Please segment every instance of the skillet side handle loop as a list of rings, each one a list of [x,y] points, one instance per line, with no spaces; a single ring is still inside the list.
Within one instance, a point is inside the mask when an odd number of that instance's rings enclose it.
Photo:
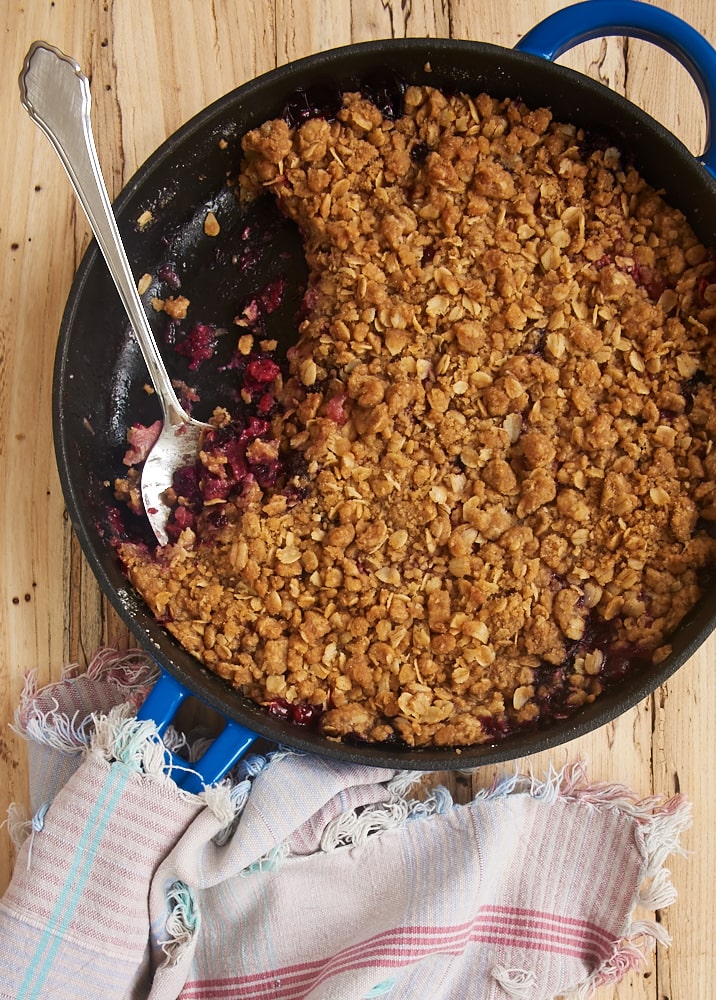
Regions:
[[[257,735],[231,720],[227,720],[225,727],[201,757],[189,766],[193,769],[176,778],[177,782],[183,790],[197,794],[205,787],[220,781],[243,755],[257,738]]]
[[[696,84],[705,106],[706,118],[706,140],[704,153],[698,158],[716,179],[716,146],[712,132],[713,124],[716,119],[716,51],[697,30],[674,14],[638,0],[585,0],[560,10],[544,19],[528,32],[515,47],[516,50],[539,56],[553,62],[570,48],[589,40],[607,35],[621,35],[632,36],[655,44],[674,56],[687,70]]]
[[[190,696],[190,691],[162,669],[160,675],[137,713],[137,720],[150,720],[154,722],[160,735],[164,734],[167,728],[183,701]]]
[[[170,752],[171,763],[169,768],[172,778],[184,790],[198,795],[205,787],[221,780],[257,738],[256,734],[228,719],[223,730],[199,759],[190,763],[177,754]],[[158,679],[137,713],[138,720],[150,720],[154,722],[160,735],[164,734],[180,706],[193,693],[176,679],[162,669]]]

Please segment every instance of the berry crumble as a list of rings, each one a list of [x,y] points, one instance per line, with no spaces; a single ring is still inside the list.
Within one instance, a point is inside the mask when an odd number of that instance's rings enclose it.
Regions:
[[[444,94],[429,87],[408,86],[400,113],[392,114],[358,93],[346,93],[334,117],[270,121],[245,135],[237,191],[242,199],[270,196],[301,231],[311,275],[297,342],[283,362],[254,329],[251,308],[239,320],[237,363],[243,410],[217,410],[199,462],[176,482],[171,542],[156,551],[125,539],[117,545],[130,579],[166,628],[213,672],[279,717],[316,726],[328,737],[427,746],[470,746],[564,717],[595,698],[629,669],[647,670],[670,653],[669,636],[698,601],[716,558],[714,343],[716,266],[687,223],[614,147],[517,101]]]

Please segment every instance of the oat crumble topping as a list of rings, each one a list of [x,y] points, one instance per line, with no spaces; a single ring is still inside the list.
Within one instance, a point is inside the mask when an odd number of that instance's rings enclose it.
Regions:
[[[245,467],[273,472],[246,476],[237,491],[213,497],[170,545],[154,553],[128,541],[118,546],[132,582],[168,630],[209,668],[261,705],[303,708],[326,735],[380,741],[397,738],[410,746],[466,746],[492,740],[519,726],[560,717],[593,699],[632,662],[644,670],[669,654],[668,638],[697,600],[716,551],[708,526],[716,520],[713,383],[716,282],[713,259],[685,222],[613,147],[597,148],[575,127],[554,122],[549,111],[489,97],[445,96],[433,88],[408,87],[403,116],[391,120],[357,92],[346,94],[336,120],[314,118],[295,128],[283,120],[269,122],[245,136],[240,189],[244,199],[269,191],[302,231],[311,277],[299,342],[289,353],[288,374],[267,368],[271,345],[256,345],[248,328],[240,330],[239,353],[265,363],[260,370],[279,406],[241,431]],[[230,458],[209,448],[201,456],[206,474],[226,483]],[[229,413],[218,410],[217,432],[232,425]],[[179,298],[162,308],[186,311]]]

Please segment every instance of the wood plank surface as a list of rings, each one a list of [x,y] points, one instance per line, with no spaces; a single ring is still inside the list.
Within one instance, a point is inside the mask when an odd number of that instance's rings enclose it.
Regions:
[[[54,152],[20,107],[16,79],[30,42],[42,37],[76,57],[92,80],[94,129],[108,187],[114,195],[161,142],[201,108],[252,77],[304,55],[356,41],[395,36],[453,36],[511,47],[536,21],[566,4],[552,0],[333,0],[151,0],[5,0],[0,17],[0,119],[4,126],[0,155],[0,452],[5,484],[0,519],[0,821],[11,801],[24,801],[27,781],[25,747],[9,727],[26,672],[35,669],[40,685],[58,677],[67,662],[84,663],[100,644],[126,645],[131,642],[101,593],[74,537],[65,510],[54,457],[51,429],[51,385],[56,337],[70,284],[90,234]],[[662,689],[610,725],[561,749],[520,763],[539,774],[551,763],[586,758],[592,779],[625,783],[641,794],[685,792],[693,802],[694,826],[684,839],[689,856],[673,858],[671,868],[680,899],[660,917],[674,940],[671,949],[659,948],[650,966],[597,996],[641,1000],[705,1000],[714,994],[716,814],[715,640],[710,640]],[[695,85],[681,65],[650,43],[613,38],[592,40],[565,55],[561,61],[623,93],[668,126],[696,154],[704,144],[706,117]],[[716,5],[710,0],[664,0],[662,6],[683,17],[716,44]],[[462,801],[490,778],[493,768],[476,774],[434,774]],[[9,879],[14,858],[6,827],[0,830],[0,893]]]

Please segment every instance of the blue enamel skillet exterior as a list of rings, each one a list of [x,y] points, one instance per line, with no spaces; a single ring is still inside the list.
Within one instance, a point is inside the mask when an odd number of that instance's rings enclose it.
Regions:
[[[201,222],[208,206],[224,212],[230,228],[236,200],[225,184],[228,161],[220,139],[235,140],[264,120],[280,115],[290,95],[329,85],[346,89],[368,79],[398,77],[406,82],[523,99],[530,107],[550,106],[555,117],[613,137],[616,144],[629,151],[644,176],[682,210],[704,243],[716,246],[716,156],[711,131],[716,99],[716,52],[696,30],[672,14],[637,0],[587,0],[556,12],[531,30],[513,51],[481,43],[434,39],[401,39],[364,43],[324,52],[270,72],[242,86],[203,111],[167,140],[129,182],[114,206],[136,274],[152,272],[169,251],[189,272],[201,256]],[[67,507],[85,555],[110,602],[141,645],[160,664],[161,676],[141,712],[156,721],[163,732],[186,697],[196,696],[228,719],[226,728],[202,760],[191,765],[196,774],[177,769],[175,779],[190,791],[220,778],[257,737],[343,760],[379,766],[433,770],[472,767],[510,760],[563,744],[612,720],[651,693],[693,654],[716,625],[716,591],[709,593],[672,639],[673,653],[650,673],[629,676],[590,705],[546,728],[516,732],[501,741],[465,749],[400,750],[384,745],[349,745],[271,717],[203,667],[164,630],[128,585],[109,540],[106,482],[117,473],[127,422],[156,419],[142,387],[147,378],[123,325],[120,307],[95,245],[91,245],[79,269],[65,310],[56,357],[53,405],[56,452]],[[603,35],[627,35],[649,40],[674,55],[695,79],[706,108],[707,138],[704,153],[695,158],[682,143],[645,113],[600,84],[552,62],[571,46]],[[157,224],[141,232],[134,222],[148,208]],[[279,234],[287,253],[302,256],[288,234]],[[210,288],[214,305],[223,289]],[[83,394],[70,391],[82,379]]]

